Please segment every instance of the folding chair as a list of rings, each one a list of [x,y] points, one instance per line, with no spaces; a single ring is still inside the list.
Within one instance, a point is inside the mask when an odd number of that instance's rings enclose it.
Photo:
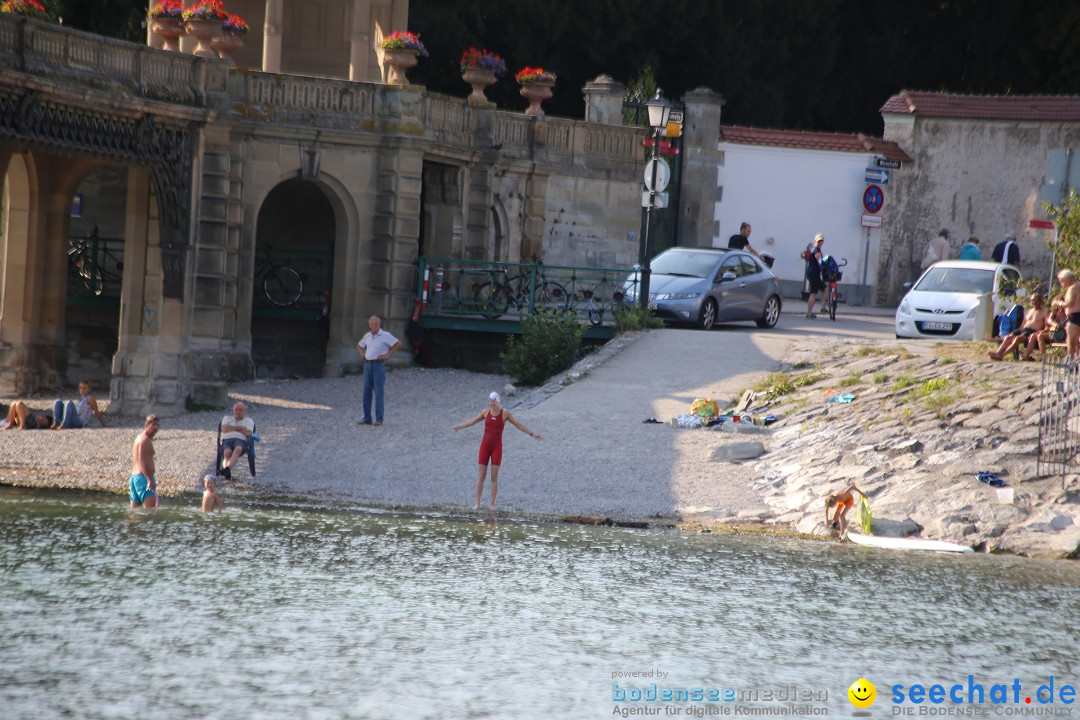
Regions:
[[[258,429],[253,426],[252,436],[248,438],[247,449],[241,453],[247,456],[249,470],[252,477],[256,477],[256,469],[255,465],[256,453],[256,440],[254,437]],[[219,421],[217,432],[216,459],[215,469],[218,475],[222,474],[224,456],[224,452],[222,444],[222,425]]]

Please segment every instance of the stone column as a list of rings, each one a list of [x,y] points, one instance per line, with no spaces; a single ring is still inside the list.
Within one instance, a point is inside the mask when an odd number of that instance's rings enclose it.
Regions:
[[[265,11],[265,19],[263,31],[263,47],[262,68],[264,72],[281,73],[282,30],[283,20],[283,6],[284,0],[266,0]]]
[[[470,113],[472,124],[473,146],[477,151],[465,174],[464,212],[465,226],[463,257],[468,260],[491,260],[489,242],[491,228],[494,176],[494,163],[499,153],[493,149],[493,127],[495,112],[495,104],[471,106]]]
[[[718,170],[723,164],[723,154],[718,148],[721,111],[724,101],[720,95],[706,88],[699,88],[683,96],[685,111],[683,129],[682,172],[677,245],[711,247],[719,237],[719,223],[715,219],[715,208],[719,198],[720,189],[717,184]]]
[[[585,121],[600,124],[623,126],[623,116],[622,111],[626,88],[606,74],[602,74],[584,86],[583,91],[586,103],[585,116]]]
[[[370,60],[373,54],[371,27],[371,0],[353,0],[350,46],[349,80],[363,82],[373,81],[377,78],[369,77]]]

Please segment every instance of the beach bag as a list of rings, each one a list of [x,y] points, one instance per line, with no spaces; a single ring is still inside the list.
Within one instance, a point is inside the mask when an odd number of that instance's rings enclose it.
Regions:
[[[702,417],[714,417],[720,415],[716,401],[710,398],[698,398],[693,401],[691,408],[691,414]]]
[[[1067,336],[1065,328],[1058,328],[1051,330],[1049,337],[1051,343],[1061,343],[1066,342]]]

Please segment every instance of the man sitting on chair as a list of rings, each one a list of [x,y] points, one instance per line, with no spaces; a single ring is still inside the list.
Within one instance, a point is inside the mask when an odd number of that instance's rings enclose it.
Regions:
[[[254,430],[254,421],[246,416],[246,406],[241,402],[237,402],[234,406],[232,416],[227,415],[221,421],[222,441],[222,475],[227,479],[231,479],[231,469],[243,454],[249,450],[250,437]]]

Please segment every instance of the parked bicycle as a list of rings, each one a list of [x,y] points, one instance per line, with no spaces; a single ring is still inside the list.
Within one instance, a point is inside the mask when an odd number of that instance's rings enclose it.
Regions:
[[[842,273],[839,268],[846,266],[848,262],[846,258],[842,258],[838,263],[829,256],[830,264],[823,258],[822,277],[827,286],[827,297],[826,304],[830,319],[835,321],[836,317],[837,303],[837,286],[842,278]]]
[[[303,276],[292,268],[279,264],[274,261],[270,246],[266,246],[262,259],[257,262],[255,274],[256,282],[262,277],[261,286],[266,297],[272,304],[282,307],[287,307],[296,304],[303,292]]]
[[[569,306],[569,299],[566,289],[560,283],[546,279],[542,258],[533,255],[533,267],[523,266],[522,272],[499,280],[497,279],[480,284],[474,292],[474,301],[478,312],[487,319],[498,319],[513,307],[520,311],[552,306],[562,309]]]
[[[70,241],[68,253],[68,294],[101,296],[106,283],[119,285],[122,281],[123,260],[107,250],[105,242],[99,239],[97,225],[84,237],[76,237]]]

